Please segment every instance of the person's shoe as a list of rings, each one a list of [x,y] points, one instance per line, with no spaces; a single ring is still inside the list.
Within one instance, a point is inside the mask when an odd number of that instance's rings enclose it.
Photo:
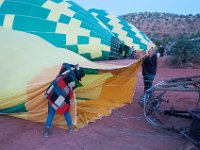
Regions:
[[[74,131],[74,127],[73,126],[69,126],[69,129],[68,131],[71,135]]]
[[[144,101],[142,97],[138,102],[138,105],[142,108],[144,108]]]
[[[144,108],[144,103],[146,102],[145,95],[144,95],[139,99],[138,104],[141,108]]]
[[[45,128],[45,130],[43,134],[44,137],[47,138],[48,138],[50,133],[50,129],[49,128]]]

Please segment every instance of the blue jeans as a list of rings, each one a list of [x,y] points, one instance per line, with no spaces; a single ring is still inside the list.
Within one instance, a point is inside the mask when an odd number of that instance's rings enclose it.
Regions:
[[[52,107],[51,106],[48,102],[48,115],[46,121],[46,128],[50,128],[51,126],[52,121],[56,112],[54,108]],[[70,113],[69,112],[65,112],[64,115],[66,121],[68,126],[73,126],[71,119]]]
[[[151,74],[147,74],[149,75],[143,75],[144,85],[144,93],[150,88],[152,87],[154,78],[155,78],[155,75]]]

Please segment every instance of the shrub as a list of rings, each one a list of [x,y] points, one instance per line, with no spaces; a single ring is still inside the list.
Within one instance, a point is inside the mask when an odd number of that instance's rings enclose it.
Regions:
[[[175,45],[172,47],[171,52],[172,59],[171,62],[173,65],[177,65],[182,66],[185,64],[190,63],[200,63],[200,41],[198,40],[180,40],[178,41],[177,41]]]

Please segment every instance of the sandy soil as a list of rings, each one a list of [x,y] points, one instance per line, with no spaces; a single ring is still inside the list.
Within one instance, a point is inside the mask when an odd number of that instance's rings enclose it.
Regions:
[[[137,82],[137,86],[135,91],[133,103],[117,110],[114,110],[112,114],[109,116],[96,121],[95,123],[91,123],[85,127],[72,134],[68,134],[67,131],[56,127],[52,127],[53,134],[48,138],[44,138],[42,135],[44,127],[44,124],[31,122],[3,115],[0,116],[0,150],[74,150],[138,150],[181,150],[185,144],[186,140],[179,134],[158,129],[151,126],[147,121],[143,119],[143,111],[137,103],[143,93],[143,86],[142,75],[140,71]],[[200,69],[186,68],[188,69],[172,69],[165,67],[163,63],[165,58],[160,58],[159,63],[158,72],[154,83],[157,83],[163,80],[172,78],[173,77],[181,77],[200,74]],[[175,93],[170,93],[169,97],[173,102],[168,104],[175,107],[184,108],[192,107],[195,102],[195,95],[191,93],[183,95]],[[179,119],[172,117],[168,117],[166,120],[168,124],[174,124],[177,126],[181,126],[189,121]],[[122,62],[126,64],[132,60]]]

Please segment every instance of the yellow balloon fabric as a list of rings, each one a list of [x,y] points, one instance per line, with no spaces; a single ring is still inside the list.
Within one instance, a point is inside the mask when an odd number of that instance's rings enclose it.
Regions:
[[[1,43],[0,48],[1,52],[0,59],[0,113],[36,122],[45,122],[47,114],[47,100],[43,98],[45,92],[50,83],[54,80],[58,73],[62,63],[79,64],[84,71],[86,75],[82,78],[81,82],[77,83],[77,88],[75,91],[76,99],[72,102],[71,117],[72,115],[74,125],[78,128],[85,126],[90,122],[94,122],[97,119],[110,114],[112,110],[123,106],[132,102],[133,93],[136,85],[136,81],[141,62],[141,59],[137,60],[133,63],[127,66],[119,65],[107,64],[92,62],[77,54],[71,51],[67,51],[64,49],[55,47],[37,36],[23,32],[2,28],[0,28],[0,39]],[[64,128],[68,128],[62,115],[57,114],[53,121],[54,125]]]

